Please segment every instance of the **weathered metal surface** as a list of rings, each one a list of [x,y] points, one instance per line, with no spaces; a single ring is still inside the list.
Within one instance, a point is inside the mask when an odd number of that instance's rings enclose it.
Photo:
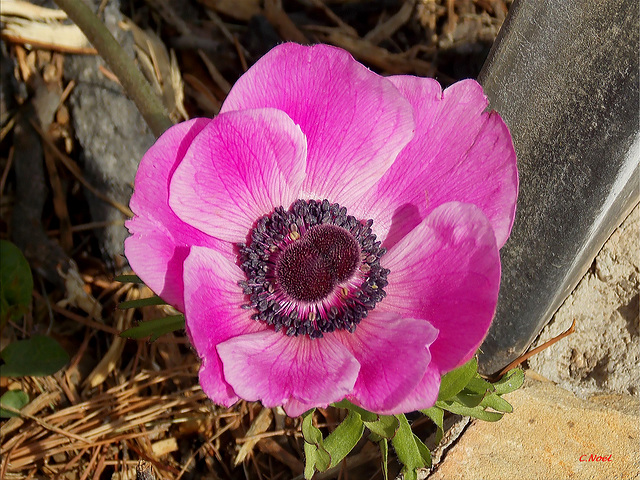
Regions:
[[[520,191],[516,220],[510,240],[502,250],[503,279],[495,321],[482,347],[481,370],[490,373],[500,369],[524,351],[579,281],[608,237],[638,201],[640,145],[638,71],[639,27],[637,2],[631,0],[516,0],[479,77],[493,108],[498,110],[511,129],[519,161]]]

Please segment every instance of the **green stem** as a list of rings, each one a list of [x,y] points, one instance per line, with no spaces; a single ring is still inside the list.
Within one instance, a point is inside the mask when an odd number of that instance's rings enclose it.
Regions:
[[[135,64],[100,20],[82,0],[54,0],[60,8],[66,12],[68,16],[82,31],[93,45],[112,71],[118,78],[128,96],[133,100],[152,132],[158,137],[173,124],[160,100]]]

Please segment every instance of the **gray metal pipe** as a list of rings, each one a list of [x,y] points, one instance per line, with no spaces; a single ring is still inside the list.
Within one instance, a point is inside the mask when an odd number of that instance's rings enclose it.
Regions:
[[[501,369],[526,349],[580,280],[606,240],[639,200],[640,131],[639,126],[639,10],[636,0],[516,0],[512,7],[479,77],[490,100],[491,108],[498,110],[511,130],[519,162],[520,192],[515,223],[510,239],[502,250],[503,279],[495,320],[481,349],[480,361],[482,373],[491,373]]]

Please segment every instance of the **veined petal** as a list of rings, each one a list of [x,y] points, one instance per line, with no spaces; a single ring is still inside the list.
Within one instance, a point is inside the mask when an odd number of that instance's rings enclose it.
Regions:
[[[136,176],[134,192],[130,204],[135,216],[125,224],[132,235],[125,242],[125,254],[132,268],[145,284],[166,301],[182,311],[184,309],[182,271],[184,261],[191,245],[201,245],[217,248],[220,241],[207,235],[179,219],[169,207],[169,182],[176,167],[182,160],[187,149],[194,138],[212,120],[203,118],[199,118],[176,125],[165,132],[146,153],[142,159]]]
[[[206,357],[202,357],[201,364],[199,371],[199,382],[202,389],[209,398],[216,404],[222,405],[230,407],[237,402],[239,398],[224,378],[223,373],[222,363],[216,351],[212,354],[208,354]]]
[[[392,312],[405,317],[425,319],[438,330],[438,337],[430,348],[433,362],[443,373],[463,364],[471,358],[486,335],[496,307],[500,278],[500,261],[492,227],[480,209],[472,205],[453,202],[438,207],[383,257],[383,266],[391,271],[388,276],[387,297],[375,308],[387,312]]]
[[[297,199],[305,176],[306,140],[299,127],[283,112],[273,109],[260,109],[218,115],[193,141],[171,179],[169,203],[178,217],[208,234],[229,242],[244,242],[256,220],[280,206],[287,207]]]
[[[313,340],[305,336],[289,337],[280,332],[270,330],[232,338],[218,345],[218,352],[223,362],[225,379],[229,382],[239,397],[251,401],[260,400],[266,408],[290,403],[289,413],[297,414],[301,405],[325,406],[343,398],[351,391],[358,375],[360,365],[349,350],[329,335],[321,339]]]
[[[388,77],[413,106],[416,125],[416,134],[379,183],[364,196],[354,210],[360,212],[363,218],[376,218],[385,247],[390,248],[422,220],[428,213],[441,204],[453,201],[474,204],[480,208],[492,224],[499,248],[507,241],[514,219],[518,185],[515,153],[509,131],[497,112],[485,112],[488,102],[479,84],[473,80],[461,81],[442,91],[438,82],[432,79],[407,76]]]
[[[283,406],[284,410],[288,416],[293,418],[301,415],[307,411],[319,406],[319,405],[312,403],[306,403],[301,401],[294,398],[290,398]],[[322,405],[323,408],[329,405]]]
[[[344,205],[349,205],[375,184],[394,161],[397,155],[413,136],[413,113],[409,104],[389,81],[367,69],[344,50],[325,45],[304,46],[288,43],[276,47],[263,57],[239,79],[230,92],[222,108],[222,112],[252,108],[272,107],[284,111],[300,126],[308,140],[307,177],[303,185],[303,192],[310,198],[327,198]]]
[[[432,407],[435,403],[438,397],[441,379],[441,375],[437,366],[431,363],[427,368],[422,378],[411,392],[398,404],[388,410],[377,412],[383,415],[390,415],[404,413]]]
[[[210,123],[212,119],[197,118],[173,126],[163,133],[142,158],[136,175],[134,192],[130,202],[130,207],[136,215],[158,217],[163,219],[167,216],[172,216],[175,221],[179,221],[172,213],[168,204],[168,194],[169,182],[177,166],[182,160],[193,139]]]
[[[149,216],[143,217],[136,216],[125,223],[131,234],[124,242],[125,254],[133,270],[145,283],[149,287],[168,303],[174,306],[181,311],[184,311],[183,286],[183,263],[189,252],[190,246],[181,242],[177,242],[173,235],[165,230],[164,226],[157,220]],[[201,241],[193,243],[209,244],[218,241],[200,232]]]
[[[366,318],[362,320],[353,334],[344,331],[334,333],[353,354],[361,366],[357,381],[349,398],[369,411],[381,413],[392,409],[411,393],[423,377],[431,358],[428,347],[432,344],[439,332],[427,322],[421,319],[403,318],[388,312],[372,311]]]
[[[202,247],[193,247],[185,262],[184,272],[185,294],[185,308],[186,329],[191,342],[202,360],[199,376],[201,385],[205,392],[214,402],[229,406],[237,400],[237,396],[224,377],[221,363],[216,348],[219,343],[236,336],[267,329],[266,324],[250,320],[250,311],[242,309],[241,305],[247,301],[237,282],[244,278],[242,271],[235,265],[230,257],[217,251]]]

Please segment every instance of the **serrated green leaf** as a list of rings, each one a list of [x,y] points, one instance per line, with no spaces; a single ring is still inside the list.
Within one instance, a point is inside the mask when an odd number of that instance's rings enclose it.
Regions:
[[[304,446],[305,456],[305,468],[304,475],[307,480],[311,479],[316,469],[320,471],[326,471],[331,463],[331,457],[325,448],[321,431],[313,425],[312,421],[314,409],[303,414],[302,430],[303,436],[305,442]]]
[[[414,435],[408,422],[404,415],[396,415],[399,421],[399,427],[395,436],[390,440],[393,446],[399,461],[403,466],[402,472],[406,480],[415,479],[417,475],[417,469],[426,466],[422,453],[416,443]]]
[[[345,399],[341,401],[333,404],[334,407],[347,409],[351,411],[354,411],[359,414],[362,420],[370,422],[378,419],[379,415],[366,410],[361,407],[357,406]]]
[[[497,382],[493,384],[495,388],[495,392],[499,395],[510,393],[518,389],[523,385],[525,376],[524,375],[524,371],[520,368],[514,368],[505,374],[502,379]]]
[[[33,287],[33,279],[29,265],[26,259],[19,248],[9,241],[0,239],[0,328],[5,325],[9,319],[16,320],[20,319],[28,310],[31,302]]]
[[[376,421],[370,422],[365,421],[364,423],[367,428],[372,432],[378,435],[383,438],[390,439],[394,437],[399,427],[399,420],[394,416],[384,415],[380,415]]]
[[[436,446],[440,442],[444,434],[443,424],[444,416],[444,411],[440,408],[435,406],[428,409],[421,410],[422,413],[426,415],[436,424],[437,428],[436,436],[435,440]]]
[[[146,298],[127,301],[121,302],[118,306],[119,309],[123,309],[138,308],[147,306],[158,305],[165,305],[166,303],[164,300],[157,296],[156,296]]]
[[[323,449],[318,448],[316,452],[316,469],[321,472],[325,471],[330,467],[331,463],[331,458],[330,453]]]
[[[461,391],[474,376],[477,372],[477,360],[474,358],[462,366],[442,376],[438,400],[448,400],[452,398]]]
[[[42,335],[34,335],[30,339],[14,342],[10,344],[0,353],[0,357],[5,363],[0,371],[3,377],[45,376],[55,373],[63,367],[69,362],[69,356],[67,353],[57,341],[50,337]]]
[[[18,414],[7,410],[1,407],[9,407],[15,410],[20,410],[29,403],[29,399],[28,394],[21,390],[9,390],[0,397],[0,418],[9,418],[19,416]]]
[[[123,275],[119,275],[115,277],[114,276],[114,281],[120,282],[123,283],[134,283],[141,284],[145,283],[136,275],[132,274],[127,274]]]
[[[500,420],[504,413],[490,412],[485,411],[483,407],[478,406],[473,408],[466,407],[451,401],[444,401],[442,402],[438,401],[435,405],[452,413],[458,414],[464,416],[468,416],[482,420],[492,422]]]
[[[448,400],[466,407],[473,408],[479,405],[486,396],[483,394],[478,394],[467,392],[465,388],[463,391],[459,393],[451,399]]]
[[[309,443],[316,444],[321,443],[323,439],[322,434],[318,428],[313,425],[313,413],[315,412],[315,408],[308,411],[303,414],[302,431],[303,437],[305,441]]]
[[[301,426],[304,442],[305,463],[304,476],[306,480],[310,480],[316,471],[315,464],[316,466],[318,437],[317,433],[320,433],[319,438],[320,442],[322,439],[322,435],[317,428],[313,428],[312,419],[313,413],[316,409],[311,409],[302,415],[303,420]]]
[[[156,319],[143,322],[136,326],[119,333],[122,338],[140,339],[150,337],[151,342],[157,340],[160,336],[174,331],[183,329],[185,325],[184,315],[180,314]]]
[[[403,473],[403,480],[417,480],[417,468],[415,469],[408,469],[404,468],[400,471]]]
[[[305,480],[311,480],[316,470],[315,466],[316,466],[317,449],[315,445],[304,442],[304,453],[305,457],[304,476]]]
[[[379,449],[380,447],[382,466],[381,464],[384,480],[388,480],[388,443],[386,438],[382,438],[378,441]]]
[[[484,395],[488,392],[491,393],[495,391],[495,387],[489,382],[485,380],[478,375],[476,375],[468,382],[464,389],[472,393]]]
[[[418,436],[414,434],[414,440],[417,446],[422,458],[426,465],[424,466],[428,467],[431,467],[431,455],[429,450],[426,446]]]
[[[364,425],[360,416],[357,412],[350,410],[347,416],[324,441],[324,446],[331,458],[330,466],[333,467],[339,464],[353,449],[361,438],[364,432]]]
[[[499,396],[494,393],[494,394],[487,395],[479,405],[486,408],[490,408],[496,411],[506,413],[510,413],[514,410],[511,404]]]

